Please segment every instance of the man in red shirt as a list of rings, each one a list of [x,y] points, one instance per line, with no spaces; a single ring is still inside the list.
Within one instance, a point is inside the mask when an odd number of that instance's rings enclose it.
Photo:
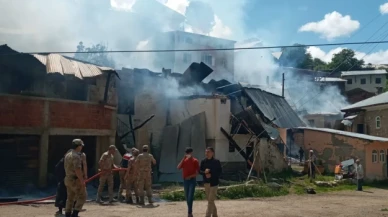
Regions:
[[[196,185],[196,178],[198,174],[199,170],[199,163],[197,159],[192,156],[193,150],[191,147],[187,147],[189,148],[186,148],[185,155],[179,164],[177,168],[184,170],[182,171],[184,182],[184,190],[188,208],[188,217],[192,217],[192,207],[194,198],[194,194]]]

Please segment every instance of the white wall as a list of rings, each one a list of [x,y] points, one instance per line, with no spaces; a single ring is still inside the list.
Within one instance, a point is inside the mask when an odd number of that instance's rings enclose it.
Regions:
[[[347,76],[342,76],[342,78],[346,80],[351,79],[352,79],[352,84],[348,84],[348,82],[346,82],[345,87],[345,91],[348,91],[356,88],[360,88],[372,93],[378,92],[377,91],[376,87],[382,87],[384,88],[386,84],[386,74],[380,74],[378,75],[367,75]],[[375,82],[376,78],[381,78],[381,82],[380,84],[376,84]],[[366,83],[365,84],[361,84],[361,79],[366,79]]]

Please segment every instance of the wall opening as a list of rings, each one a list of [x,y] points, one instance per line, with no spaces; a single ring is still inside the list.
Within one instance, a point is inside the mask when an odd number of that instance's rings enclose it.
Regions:
[[[82,139],[85,144],[83,151],[86,154],[87,158],[88,172],[88,176],[94,175],[95,169],[96,147],[96,143],[97,139],[93,136],[50,136],[49,139],[48,167],[48,184],[52,185],[56,184],[55,171],[55,166],[58,162],[64,155],[72,146],[72,140],[76,138]]]

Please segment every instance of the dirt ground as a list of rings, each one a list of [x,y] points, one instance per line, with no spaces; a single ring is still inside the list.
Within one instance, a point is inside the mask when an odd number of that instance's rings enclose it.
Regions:
[[[316,195],[291,195],[287,196],[261,199],[252,199],[229,201],[217,201],[218,212],[220,217],[254,217],[258,216],[269,217],[326,217],[340,216],[343,217],[388,216],[388,211],[383,210],[388,207],[388,191],[380,189],[369,189],[365,192],[347,191]],[[102,206],[95,203],[87,203],[85,206],[86,211],[80,213],[80,217],[93,217],[97,216],[106,217],[134,216],[139,217],[186,217],[186,202],[156,203],[154,207],[138,207],[133,205],[119,204],[108,206]],[[0,207],[0,216],[9,217],[51,217],[55,216],[56,208],[52,205],[24,206],[14,206]],[[205,216],[206,203],[203,201],[194,201],[194,216]]]

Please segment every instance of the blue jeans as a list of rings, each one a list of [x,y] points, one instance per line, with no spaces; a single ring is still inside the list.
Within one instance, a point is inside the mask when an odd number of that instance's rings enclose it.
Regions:
[[[196,179],[194,178],[188,180],[184,180],[184,190],[187,203],[188,209],[188,214],[192,214],[192,209],[194,198],[195,189],[196,185]]]
[[[362,187],[363,183],[363,179],[357,179],[357,189],[358,191],[362,191],[363,190]]]

